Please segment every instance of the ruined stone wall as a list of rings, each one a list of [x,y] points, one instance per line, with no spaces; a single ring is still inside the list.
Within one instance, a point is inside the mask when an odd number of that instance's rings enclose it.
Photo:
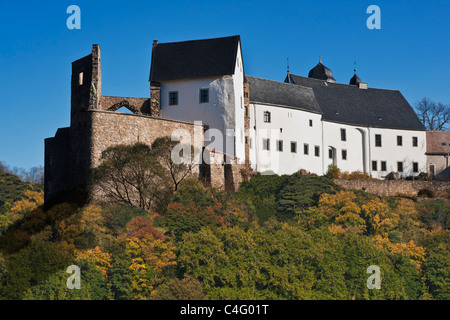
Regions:
[[[420,189],[427,189],[433,191],[437,197],[448,198],[450,195],[450,183],[446,182],[430,181],[406,180],[358,180],[334,179],[335,183],[340,186],[347,189],[353,189],[364,190],[367,192],[375,194],[379,196],[396,196],[400,195],[405,196],[417,196]]]
[[[107,111],[115,111],[122,107],[126,107],[135,114],[144,114],[149,115],[151,114],[150,103],[151,99],[147,98],[134,98],[128,97],[106,96],[101,96],[100,101],[98,106],[98,110]]]
[[[209,184],[213,187],[223,190],[233,192],[238,190],[240,184],[244,179],[241,170],[247,167],[246,164],[239,164],[236,159],[231,159],[226,156],[224,158],[224,154],[220,152],[209,152],[209,158],[210,164],[208,169],[210,172],[210,179]]]
[[[45,139],[45,152],[44,177],[45,181],[44,188],[44,201],[46,202],[59,193],[70,190],[72,187],[70,178],[71,174],[70,170],[71,166],[70,133],[70,128],[59,128],[54,137]]]
[[[195,148],[202,148],[203,140],[203,127],[199,125],[195,125],[191,123],[141,115],[118,113],[110,111],[103,111],[93,110],[88,112],[90,113],[92,123],[91,148],[91,159],[92,167],[97,167],[100,163],[101,153],[108,147],[119,144],[132,144],[138,142],[145,143],[151,145],[156,138],[167,136],[171,136],[174,131],[178,129],[183,129],[190,133],[192,144],[196,143]],[[194,135],[198,136],[194,141]]]

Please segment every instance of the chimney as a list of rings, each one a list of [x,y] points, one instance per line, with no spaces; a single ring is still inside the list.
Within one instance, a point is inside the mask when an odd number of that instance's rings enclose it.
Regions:
[[[158,40],[153,40],[153,47],[154,47],[158,44]]]

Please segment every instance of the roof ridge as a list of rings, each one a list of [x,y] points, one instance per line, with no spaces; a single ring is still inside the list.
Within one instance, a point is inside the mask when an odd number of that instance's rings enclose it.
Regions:
[[[201,39],[185,40],[181,41],[165,42],[158,43],[157,45],[166,44],[176,44],[192,42],[196,42],[205,41],[222,39],[239,37],[240,39],[240,35],[235,35],[231,36],[228,36],[211,38]]]
[[[291,77],[292,76],[303,78],[309,80],[320,82],[324,83],[325,82],[330,86],[337,85],[349,87],[353,87],[358,88],[354,85],[353,85],[337,82],[328,82],[325,80],[318,79],[306,77],[290,73]],[[373,87],[368,87],[368,88],[364,90],[378,90],[395,91],[400,92],[400,90],[398,89],[379,88]]]
[[[245,77],[252,77],[257,79],[269,81],[278,83],[284,85],[288,85],[302,88],[309,89],[313,90],[313,88],[307,86],[294,84],[288,83],[281,81],[270,79],[259,77],[249,75],[245,75]]]

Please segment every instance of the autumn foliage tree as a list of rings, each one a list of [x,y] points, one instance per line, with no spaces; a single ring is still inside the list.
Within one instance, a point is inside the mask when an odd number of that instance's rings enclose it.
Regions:
[[[107,148],[101,155],[102,162],[98,167],[93,170],[92,175],[93,188],[109,201],[117,204],[129,206],[136,206],[147,210],[153,208],[166,204],[168,197],[172,190],[170,184],[169,178],[166,171],[153,155],[150,147],[142,143],[137,143],[133,145],[118,145]]]

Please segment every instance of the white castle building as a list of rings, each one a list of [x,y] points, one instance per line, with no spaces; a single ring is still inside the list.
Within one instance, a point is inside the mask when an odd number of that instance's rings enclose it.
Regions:
[[[371,174],[374,178],[382,178],[391,172],[397,172],[402,176],[414,176],[426,171],[426,131],[412,108],[399,91],[395,90],[371,88],[354,74],[348,84],[337,83],[331,71],[320,62],[305,77],[288,73],[284,82],[259,78],[245,74],[240,36],[167,43],[153,42],[150,79],[151,86],[159,87],[161,117],[191,122],[200,121],[223,136],[212,132],[210,137],[205,136],[205,146],[225,153],[243,163],[248,162],[253,170],[260,172],[271,171],[277,174],[290,174],[302,169],[321,175],[326,173],[329,165],[334,164],[343,171],[359,171]]]

